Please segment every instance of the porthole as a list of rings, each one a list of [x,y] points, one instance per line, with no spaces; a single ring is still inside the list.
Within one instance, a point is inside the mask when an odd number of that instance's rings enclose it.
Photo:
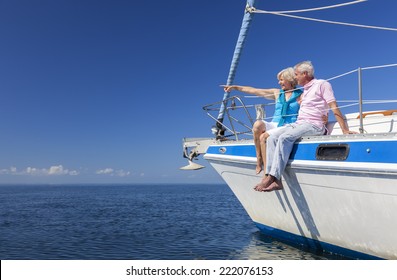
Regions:
[[[321,144],[317,147],[316,152],[316,159],[319,160],[326,160],[341,161],[346,160],[349,154],[350,149],[348,144]]]

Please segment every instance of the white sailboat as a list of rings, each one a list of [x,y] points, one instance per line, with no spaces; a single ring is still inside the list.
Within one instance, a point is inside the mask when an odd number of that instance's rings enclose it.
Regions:
[[[261,106],[247,105],[240,97],[225,95],[222,101],[204,107],[208,115],[215,120],[216,125],[213,129],[217,137],[212,138],[187,138],[183,140],[184,154],[190,164],[185,169],[199,169],[203,166],[192,164],[193,160],[202,155],[222,177],[234,193],[258,228],[266,234],[291,244],[359,259],[397,259],[397,110],[362,111],[362,106],[365,102],[361,96],[361,90],[359,86],[358,112],[346,115],[346,122],[351,130],[360,131],[359,134],[343,135],[338,123],[328,122],[328,135],[304,137],[296,142],[287,167],[282,178],[284,188],[278,191],[268,192],[258,192],[253,189],[260,179],[260,175],[255,175],[256,157],[255,148],[250,131],[255,117],[261,118]],[[251,14],[259,11],[254,8],[255,1],[248,0],[247,7],[240,36],[246,38],[246,32],[252,19]],[[239,39],[229,75],[228,84],[232,84],[236,69],[239,55],[244,41]],[[357,73],[361,85],[361,72],[370,69],[396,67],[397,63],[372,67],[359,68],[347,74]],[[364,1],[354,1],[343,4],[346,5]],[[219,111],[218,117],[214,117],[212,113]],[[283,15],[291,16],[288,10]],[[256,114],[255,107],[260,112]]]

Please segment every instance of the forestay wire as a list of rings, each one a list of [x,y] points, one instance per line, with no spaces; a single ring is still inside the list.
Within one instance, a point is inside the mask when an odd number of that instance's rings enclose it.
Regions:
[[[251,13],[255,13],[270,14],[292,18],[319,22],[332,24],[349,26],[356,27],[371,29],[383,30],[388,31],[397,31],[397,28],[367,25],[351,23],[335,21],[300,16],[295,15],[291,15],[291,13],[295,13],[313,11],[329,9],[343,6],[361,3],[368,0],[359,0],[335,5],[315,8],[305,9],[301,10],[279,11],[273,11],[259,10],[253,7],[248,11]]]

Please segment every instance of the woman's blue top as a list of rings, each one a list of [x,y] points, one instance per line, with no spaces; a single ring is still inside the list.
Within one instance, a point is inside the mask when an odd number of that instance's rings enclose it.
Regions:
[[[289,100],[287,102],[285,96],[285,91],[281,89],[280,94],[276,102],[274,115],[272,121],[278,123],[278,127],[282,126],[285,124],[296,122],[298,113],[300,106],[297,100],[300,95],[301,95],[303,91],[299,89],[295,89],[292,94]]]

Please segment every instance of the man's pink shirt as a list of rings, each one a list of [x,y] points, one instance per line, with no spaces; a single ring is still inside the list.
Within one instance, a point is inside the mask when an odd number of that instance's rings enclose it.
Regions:
[[[320,128],[324,126],[323,115],[328,115],[329,107],[328,103],[335,101],[334,93],[331,84],[324,80],[320,80],[314,79],[308,83],[304,87],[304,91],[302,95],[302,99],[298,116],[297,123],[308,122]]]

